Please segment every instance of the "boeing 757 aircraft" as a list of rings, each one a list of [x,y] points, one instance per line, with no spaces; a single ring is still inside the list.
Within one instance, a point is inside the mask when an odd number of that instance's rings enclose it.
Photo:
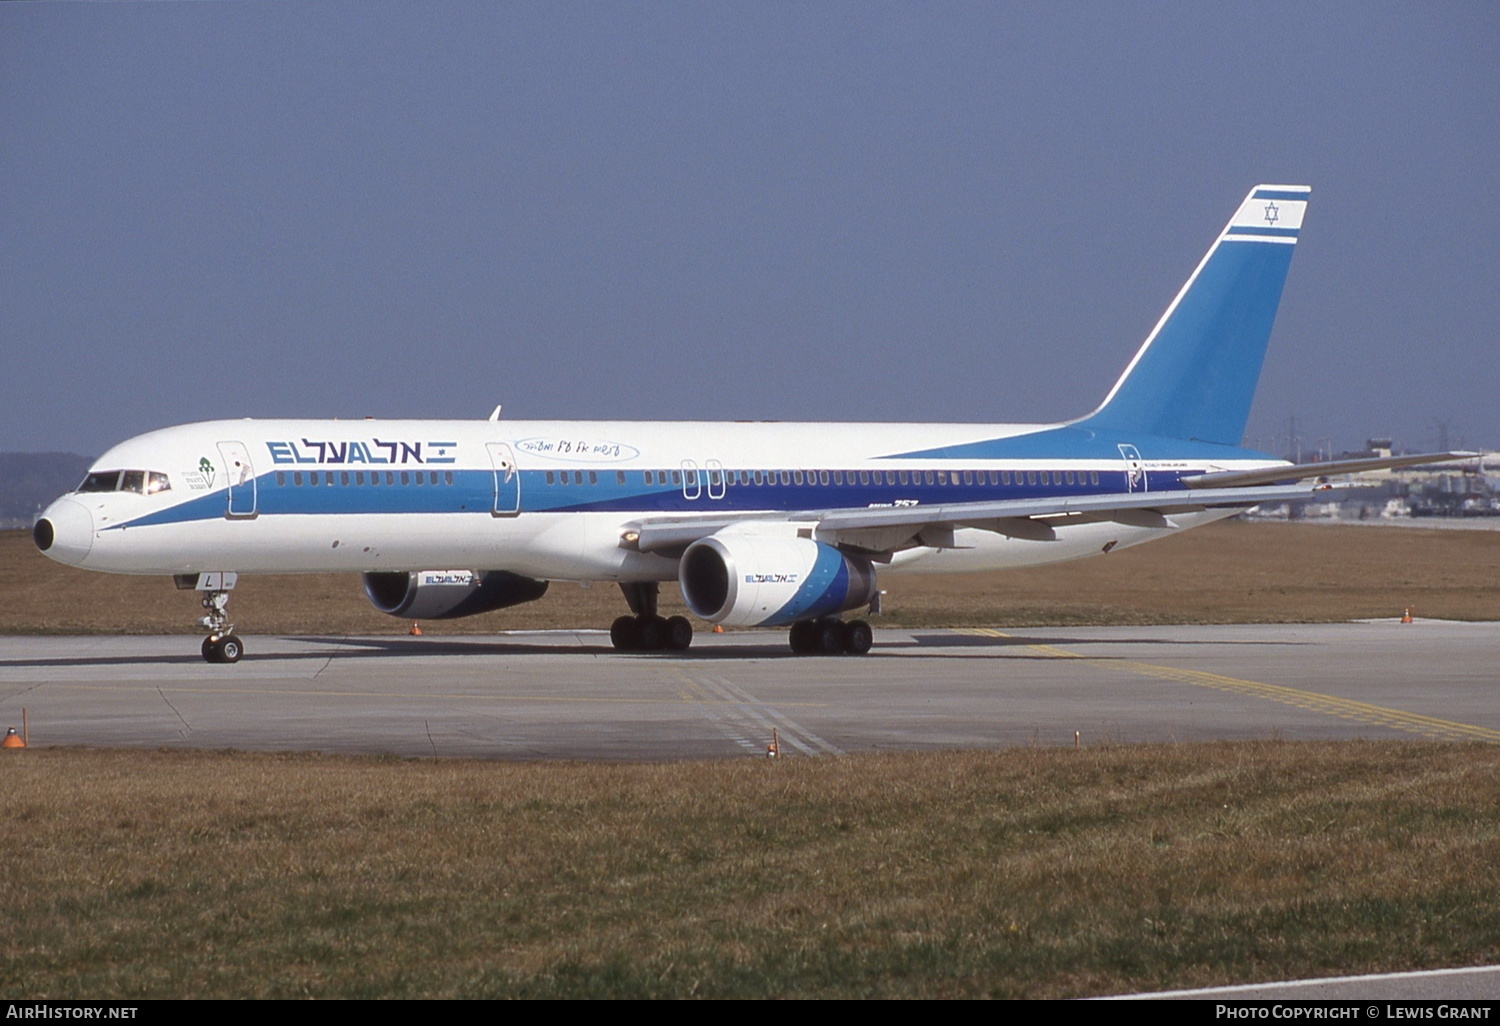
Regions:
[[[1044,564],[1105,553],[1234,515],[1260,502],[1306,497],[1318,486],[1292,483],[1320,475],[1429,462],[1451,453],[1299,467],[1239,446],[1310,189],[1304,186],[1260,185],[1247,195],[1102,403],[1084,418],[1049,425],[579,422],[429,421],[233,420],[165,428],[125,441],[102,455],[75,491],[55,501],[33,527],[37,548],[59,562],[111,573],[174,575],[178,586],[203,591],[204,658],[235,663],[244,651],[225,608],[239,573],[360,572],[368,599],[382,612],[409,619],[462,617],[539,599],[551,580],[616,582],[630,608],[610,630],[617,650],[686,649],[694,633],[687,618],[657,615],[658,582],[676,579],[690,612],[713,625],[788,627],[796,653],[866,653],[873,639],[868,622],[837,617],[877,601],[878,574],[969,571]]]

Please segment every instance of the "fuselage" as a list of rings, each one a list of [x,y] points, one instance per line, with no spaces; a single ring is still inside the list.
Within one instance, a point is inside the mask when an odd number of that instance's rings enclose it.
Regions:
[[[1283,461],[1241,448],[1140,435],[1118,437],[1078,426],[889,423],[233,420],[191,424],[150,432],[115,446],[98,459],[80,489],[56,501],[42,516],[53,538],[44,551],[62,562],[108,572],[143,574],[403,571],[447,567],[500,569],[548,580],[653,581],[677,577],[677,559],[622,545],[622,536],[641,520],[724,516],[791,533],[810,529],[796,515],[818,511],[1182,490],[1181,478],[1194,474],[1282,465]],[[1058,521],[1052,538],[1038,540],[962,528],[952,544],[908,547],[892,554],[889,569],[953,572],[1054,562],[1132,544],[1236,512],[1217,509],[1183,514],[1166,526],[1073,518]]]

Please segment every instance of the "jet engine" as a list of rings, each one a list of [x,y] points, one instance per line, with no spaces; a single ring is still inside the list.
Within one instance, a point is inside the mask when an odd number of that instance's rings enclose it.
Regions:
[[[381,612],[408,619],[449,619],[468,616],[529,602],[541,598],[547,589],[548,583],[505,571],[427,570],[411,572],[369,572],[362,575],[365,593],[374,607]]]
[[[875,570],[867,558],[846,555],[834,547],[808,539],[724,533],[701,538],[687,548],[679,564],[679,582],[685,602],[694,614],[709,622],[737,626],[779,626],[855,608],[870,603],[876,592]]]

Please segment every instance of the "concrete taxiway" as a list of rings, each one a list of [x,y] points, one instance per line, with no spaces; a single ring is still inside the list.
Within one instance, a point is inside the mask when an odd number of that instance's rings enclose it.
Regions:
[[[487,637],[246,637],[246,659],[232,667],[205,664],[195,637],[0,637],[0,726],[20,726],[25,706],[33,745],[175,746],[524,759],[688,759],[763,754],[775,730],[784,755],[1039,744],[1095,744],[1257,738],[1422,738],[1500,743],[1500,623],[1382,622],[1344,624],[880,631],[868,657],[794,657],[786,650],[783,631],[700,634],[685,654],[620,654],[597,632],[512,633]]]

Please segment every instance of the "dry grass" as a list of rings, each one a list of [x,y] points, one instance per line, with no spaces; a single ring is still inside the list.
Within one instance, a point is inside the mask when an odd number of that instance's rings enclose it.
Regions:
[[[1397,615],[1409,605],[1422,617],[1500,621],[1500,532],[1228,522],[1121,552],[1053,567],[951,577],[888,576],[885,624],[895,626],[1276,622],[1332,621]],[[2,532],[0,536],[0,633],[183,633],[200,613],[193,593],[178,592],[164,579],[92,574],[57,565],[35,551],[26,532]],[[389,634],[410,626],[371,609],[354,575],[244,577],[230,605],[235,619],[245,633]],[[425,628],[431,633],[471,633],[513,629],[605,627],[626,608],[616,587],[556,584],[540,602]],[[664,612],[682,611],[674,586],[663,588]]]
[[[1271,742],[1088,750],[1044,749],[671,765],[538,765],[178,752],[39,750],[6,754],[0,778],[8,829],[0,837],[0,901],[8,920],[0,942],[0,991],[39,997],[1070,996],[1289,977],[1493,962],[1500,958],[1500,912],[1493,899],[1493,868],[1500,860],[1500,749],[1403,743],[1292,744]]]

